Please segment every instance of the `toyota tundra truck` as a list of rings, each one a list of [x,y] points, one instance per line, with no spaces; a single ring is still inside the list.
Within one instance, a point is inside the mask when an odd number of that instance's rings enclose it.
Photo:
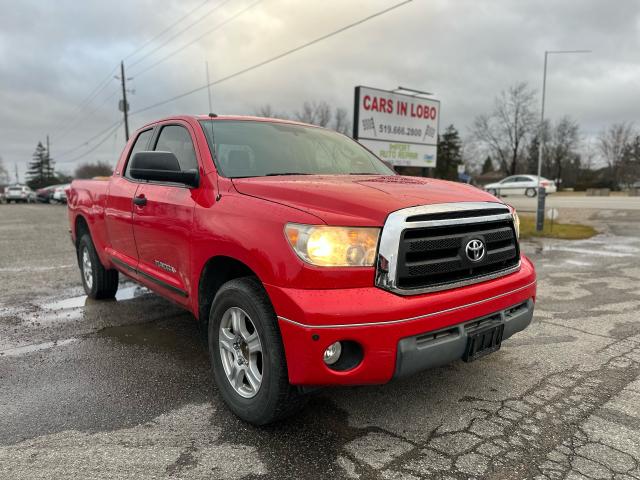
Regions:
[[[534,265],[519,251],[519,219],[514,209],[473,186],[434,179],[400,176],[361,144],[341,134],[315,126],[283,120],[210,114],[206,116],[177,116],[156,121],[139,129],[129,140],[109,179],[73,181],[68,193],[69,220],[84,289],[94,299],[114,298],[121,273],[194,314],[206,336],[214,380],[224,401],[235,414],[253,424],[267,424],[291,414],[303,404],[308,392],[323,386],[381,384],[460,359],[469,362],[499,349],[503,341],[531,324],[536,293]]]

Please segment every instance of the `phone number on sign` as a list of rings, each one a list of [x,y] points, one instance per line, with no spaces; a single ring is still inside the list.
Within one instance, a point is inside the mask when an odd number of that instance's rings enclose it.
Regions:
[[[417,137],[423,137],[423,130],[419,128],[415,128],[402,126],[383,124],[379,124],[378,129],[380,133],[398,135]]]

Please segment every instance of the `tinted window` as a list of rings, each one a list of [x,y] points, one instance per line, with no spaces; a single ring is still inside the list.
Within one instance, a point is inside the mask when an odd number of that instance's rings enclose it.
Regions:
[[[131,150],[127,164],[125,172],[125,177],[131,178],[129,174],[130,166],[131,163],[130,160],[134,154],[140,151],[145,151],[152,134],[153,129],[149,129],[144,131],[139,134]]]
[[[190,170],[198,168],[195,151],[191,137],[187,129],[181,126],[174,125],[170,125],[162,128],[155,147],[155,151],[168,151],[174,153],[182,171]]]
[[[356,142],[335,132],[319,128],[272,122],[240,121],[205,121],[201,122],[210,146],[215,145],[217,165],[223,176],[231,178],[287,174],[372,174],[395,175],[383,162]]]

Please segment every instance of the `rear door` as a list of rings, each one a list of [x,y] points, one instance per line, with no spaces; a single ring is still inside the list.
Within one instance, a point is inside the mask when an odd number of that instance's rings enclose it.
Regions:
[[[120,265],[135,270],[138,260],[138,254],[135,242],[133,228],[133,200],[140,183],[131,178],[129,173],[130,167],[130,161],[134,153],[147,150],[152,138],[153,127],[139,133],[130,151],[122,174],[114,173],[110,182],[105,211],[105,221],[111,249],[110,255],[126,265]]]
[[[196,196],[199,190],[180,184],[152,181],[145,183],[141,183],[136,193],[133,218],[135,239],[139,256],[138,273],[151,286],[169,295],[177,301],[186,304],[189,290],[190,256],[190,241],[192,229]],[[198,161],[191,128],[188,123],[178,121],[160,125],[154,137],[152,150],[169,151],[175,154],[182,170],[198,169]]]

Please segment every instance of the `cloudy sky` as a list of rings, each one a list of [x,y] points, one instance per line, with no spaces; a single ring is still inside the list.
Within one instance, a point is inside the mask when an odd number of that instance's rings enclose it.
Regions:
[[[100,160],[115,163],[124,142],[124,128],[108,129],[122,117],[117,107],[120,96],[116,68],[123,58],[130,80],[131,130],[167,114],[208,112],[206,89],[139,114],[137,110],[204,85],[207,60],[212,82],[400,2],[396,0],[95,0],[82,0],[0,0],[0,156],[11,173],[17,164],[21,178],[37,142],[50,134],[52,154],[61,170],[71,173],[80,162]],[[567,114],[579,121],[584,139],[592,138],[611,122],[640,121],[640,3],[636,0],[414,0],[386,14],[280,60],[213,87],[213,111],[220,113],[252,114],[259,105],[271,104],[276,111],[296,111],[305,100],[325,101],[352,109],[355,84],[393,89],[399,85],[435,92],[442,103],[441,126],[452,122],[464,135],[475,116],[490,109],[494,96],[517,81],[525,81],[540,91],[544,50],[589,48],[593,53],[550,57],[546,108],[551,119]]]

